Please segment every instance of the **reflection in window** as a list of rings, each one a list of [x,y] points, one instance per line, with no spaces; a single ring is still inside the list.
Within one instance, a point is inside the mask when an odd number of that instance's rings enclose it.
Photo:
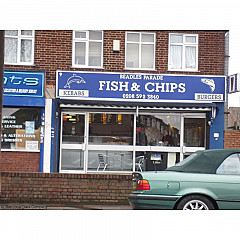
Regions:
[[[133,143],[133,115],[127,114],[119,114],[99,113],[90,113],[89,116],[89,144],[105,144],[112,145],[114,144],[119,145],[132,145]]]
[[[30,150],[40,150],[40,137],[41,115],[41,109],[19,108],[3,108],[2,119],[2,149],[7,149]]]
[[[89,151],[88,154],[88,170],[91,171],[131,171],[132,169],[133,160],[132,156],[132,152],[124,151]]]
[[[84,119],[85,119],[84,115],[76,114],[65,114],[64,112],[62,120],[63,118],[62,138],[62,142],[65,144],[72,143],[79,144],[84,142]]]
[[[201,118],[185,118],[184,121],[184,142],[185,146],[192,147],[204,147],[205,145],[205,119]]]
[[[154,115],[141,115],[137,117],[136,145],[147,146],[147,145],[158,146],[180,146],[180,116],[176,115],[164,115],[156,114]]]
[[[234,154],[226,158],[217,170],[216,173],[219,174],[240,174],[240,161],[239,154]]]

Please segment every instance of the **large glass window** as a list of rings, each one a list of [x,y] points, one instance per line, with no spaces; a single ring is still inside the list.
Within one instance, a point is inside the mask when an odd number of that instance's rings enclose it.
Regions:
[[[62,121],[63,119],[62,139],[62,143],[67,144],[80,144],[84,142],[85,119],[85,117],[84,115],[76,114],[67,114],[65,113],[64,112]]]
[[[76,67],[102,67],[103,49],[103,32],[101,31],[74,31],[73,34],[73,66]]]
[[[84,153],[82,150],[78,149],[62,149],[62,156],[61,169],[64,170],[83,170],[84,166]]]
[[[133,153],[128,151],[119,151],[115,150],[113,151],[109,150],[105,150],[103,151],[89,151],[88,154],[88,170],[91,171],[131,171],[133,168]]]
[[[2,149],[21,150],[27,150],[31,151],[40,150],[40,137],[41,115],[41,109],[19,108],[3,108],[2,119]]]
[[[181,34],[175,33],[177,34],[170,33],[169,38],[169,58],[168,69],[170,70],[191,71],[196,71],[198,67],[198,35],[185,34]]]
[[[89,113],[89,144],[102,145],[102,144],[113,145],[133,145],[133,121],[134,117],[130,114],[100,113]]]
[[[4,60],[5,64],[17,64],[28,65],[32,65],[34,61],[34,31],[30,30],[6,30],[5,33],[5,53]]]
[[[116,112],[105,109],[107,112],[94,112],[84,111],[62,112],[62,116],[60,156],[61,161],[60,168],[62,172],[90,172],[94,171],[99,172],[118,172],[163,170],[173,165],[182,160],[185,155],[200,149],[204,149],[205,143],[206,119],[204,114],[188,114],[168,112],[163,113],[159,112],[144,113],[144,112]]]
[[[153,33],[146,33],[130,32],[126,32],[126,68],[129,69],[154,69],[155,67],[155,34]]]
[[[156,146],[180,146],[180,133],[181,119],[179,115],[165,115],[155,114],[153,115],[139,115],[137,119],[136,140],[136,145],[147,146],[147,145]]]
[[[184,145],[187,147],[204,147],[205,145],[205,130],[206,122],[205,118],[185,118],[184,121]]]

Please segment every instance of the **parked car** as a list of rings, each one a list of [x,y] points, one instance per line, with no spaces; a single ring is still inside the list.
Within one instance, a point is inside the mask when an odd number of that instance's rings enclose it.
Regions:
[[[133,173],[133,191],[128,197],[130,203],[133,209],[168,209],[191,210],[231,209],[240,209],[240,149],[219,149],[217,150],[211,150],[197,151],[179,163],[174,166],[170,167],[163,171],[153,172],[137,172]]]

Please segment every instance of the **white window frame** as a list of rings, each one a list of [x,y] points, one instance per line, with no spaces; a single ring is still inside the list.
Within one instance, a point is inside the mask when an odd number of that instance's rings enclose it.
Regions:
[[[236,75],[231,75],[229,78],[229,93],[236,92],[235,81],[236,81],[235,76]],[[233,83],[232,81],[233,78]]]
[[[73,31],[72,52],[72,67],[79,68],[96,68],[100,69],[103,68],[103,48],[104,32],[102,31],[97,31],[96,29],[96,32],[101,32],[102,34],[102,39],[100,40],[90,40],[89,37],[89,33],[90,31],[79,30],[75,30]],[[101,65],[99,66],[89,66],[89,42],[99,42],[102,44],[101,49]],[[86,44],[85,61],[85,65],[77,64],[75,64],[75,43],[77,43],[78,42],[85,42]],[[86,38],[76,38],[75,35],[76,32],[85,32],[86,34]]]
[[[126,32],[125,35],[125,69],[132,70],[155,70],[155,63],[156,45],[156,33],[152,32]],[[133,68],[127,67],[127,44],[129,43],[138,44],[140,45],[139,50],[139,67],[137,68]],[[147,44],[152,45],[152,44],[154,45],[153,62],[153,68],[141,68],[141,53],[142,49],[141,45],[143,44]],[[134,34],[138,34],[140,35],[139,40],[140,38],[139,42],[129,41],[127,41],[127,35],[130,33]],[[154,35],[154,42],[142,42],[142,34],[145,34]]]
[[[198,49],[199,43],[198,38],[198,34],[191,34],[173,33],[169,33],[169,38],[168,55],[168,71],[183,71],[194,72],[198,71]],[[182,56],[182,68],[178,69],[174,69],[170,68],[170,47],[171,45],[175,45],[182,46],[183,51]],[[186,50],[185,52],[186,47],[188,47],[195,46],[196,48],[196,68],[185,68],[186,59],[185,54]],[[179,35],[183,36],[183,42],[181,43],[171,43],[170,41],[171,35]],[[190,43],[185,41],[186,37],[196,37],[196,43]]]
[[[17,62],[13,63],[14,62],[8,62],[4,61],[4,64],[9,65],[34,65],[34,55],[35,37],[35,32],[34,30],[30,30],[32,31],[32,35],[21,35],[21,31],[24,31],[22,30],[15,30],[18,31],[18,35],[16,36],[8,35],[7,36],[5,32],[5,38],[16,38],[18,39],[17,54]],[[32,52],[31,61],[29,62],[22,62],[20,61],[21,49],[21,40],[32,40]]]

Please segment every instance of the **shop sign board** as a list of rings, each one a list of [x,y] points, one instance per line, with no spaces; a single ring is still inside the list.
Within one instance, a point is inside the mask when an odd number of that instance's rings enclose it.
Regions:
[[[12,71],[4,71],[4,86],[3,95],[5,96],[24,97],[22,96],[29,97],[44,97],[44,73],[42,72],[24,72],[18,71],[20,72]]]
[[[221,102],[225,102],[225,86],[226,80],[225,76],[210,76],[188,75],[180,75],[148,74],[123,73],[89,72],[65,71],[57,71],[56,96],[58,98],[66,99],[91,100],[132,101],[145,101],[143,102],[149,101],[153,102],[160,101],[188,101]]]

